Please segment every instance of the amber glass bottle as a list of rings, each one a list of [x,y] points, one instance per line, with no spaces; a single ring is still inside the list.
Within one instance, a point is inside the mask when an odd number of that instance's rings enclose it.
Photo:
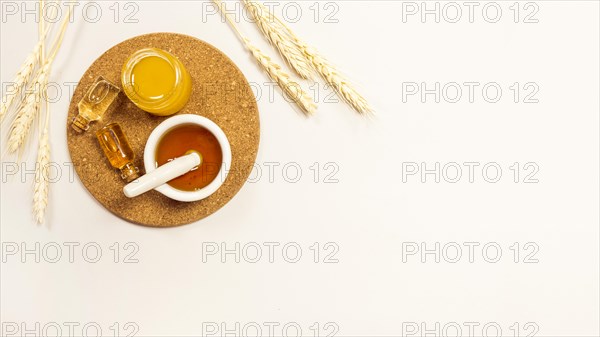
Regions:
[[[101,75],[90,87],[84,96],[78,104],[79,113],[74,119],[72,125],[73,129],[78,132],[86,131],[89,127],[90,123],[101,119],[108,109],[118,96],[120,89],[116,86],[102,77]]]
[[[119,125],[115,123],[111,123],[100,130],[96,133],[100,146],[104,152],[110,163],[113,167],[121,171],[121,176],[126,182],[130,182],[139,177],[139,170],[133,163],[135,156],[133,151],[124,133]]]

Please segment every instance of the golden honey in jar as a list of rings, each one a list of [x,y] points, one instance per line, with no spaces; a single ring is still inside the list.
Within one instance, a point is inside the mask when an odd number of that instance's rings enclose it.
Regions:
[[[156,48],[146,48],[137,51],[131,55],[125,63],[122,70],[121,79],[123,90],[130,100],[141,109],[154,115],[163,116],[171,115],[182,109],[190,98],[192,87],[192,80],[186,68],[179,59],[167,51]]]
[[[196,124],[184,124],[167,131],[158,142],[155,155],[157,167],[162,165],[172,160],[185,155],[192,151],[198,152],[202,158],[202,163],[197,167],[187,173],[168,182],[169,185],[177,189],[185,191],[195,191],[203,188],[210,184],[219,174],[223,161],[223,156],[221,147],[217,138],[208,129]]]

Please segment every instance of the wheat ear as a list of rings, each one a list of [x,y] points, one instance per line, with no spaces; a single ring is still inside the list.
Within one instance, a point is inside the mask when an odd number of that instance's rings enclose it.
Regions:
[[[1,123],[12,105],[15,101],[15,98],[20,95],[22,90],[28,83],[34,70],[38,64],[41,64],[40,60],[41,60],[44,53],[45,40],[50,30],[50,26],[46,27],[42,24],[44,20],[40,20],[39,29],[39,37],[38,42],[28,56],[17,73],[12,83],[15,87],[15,91],[4,94],[0,103],[0,123]],[[53,11],[53,16],[56,12],[55,7],[52,7]],[[40,8],[44,8],[42,1]]]
[[[37,157],[36,162],[36,175],[34,183],[33,210],[33,214],[35,219],[38,224],[43,224],[45,218],[45,214],[48,203],[49,183],[50,146],[49,141],[50,105],[46,98],[45,103],[45,116],[43,128],[39,140]],[[60,31],[54,41],[52,47],[49,57],[45,59],[47,70],[48,76],[50,72],[50,67],[55,58],[62,43],[66,29],[68,21],[72,13],[72,7],[69,7],[69,13],[61,25]],[[47,96],[47,85],[48,77],[45,77],[46,85],[38,89]]]
[[[292,69],[303,79],[313,79],[313,69],[297,45],[291,42],[286,33],[277,22],[271,13],[265,6],[258,2],[250,0],[243,0],[246,7],[254,19],[260,29],[267,39],[278,51]]]
[[[24,144],[34,120],[39,114],[43,88],[47,85],[49,66],[47,62],[44,67],[40,69],[35,76],[34,80],[29,87],[13,122],[11,125],[8,141],[8,150],[11,154],[17,152],[21,147]]]
[[[14,91],[4,94],[0,107],[0,122],[1,122],[12,105],[16,97],[20,95],[22,88],[26,86],[30,79],[34,69],[37,65],[40,58],[40,52],[42,47],[42,43],[40,40],[33,50],[28,56],[17,73],[12,83],[15,87]]]
[[[277,83],[285,94],[301,109],[304,114],[309,115],[313,114],[316,110],[316,105],[311,98],[302,88],[297,82],[293,81],[287,73],[276,63],[272,59],[251,43],[249,39],[244,36],[230,17],[228,13],[224,10],[222,2],[219,0],[212,0],[219,8],[232,29],[234,30],[248,51],[252,54],[259,64],[271,79]]]
[[[33,200],[33,215],[38,224],[42,224],[44,221],[46,208],[48,203],[49,178],[50,150],[48,132],[48,128],[45,128],[40,137],[37,156]]]
[[[282,70],[280,66],[272,61],[270,57],[261,52],[258,48],[247,42],[246,46],[268,75],[272,79],[280,86],[287,96],[295,102],[305,114],[314,114],[316,107],[311,97],[306,94],[298,83],[290,79],[290,76]]]
[[[270,13],[275,23],[272,24],[278,26],[285,31],[291,41],[303,54],[305,58],[314,68],[325,81],[341,96],[344,101],[360,114],[370,114],[373,110],[366,100],[340,72],[315,49],[311,47],[296,35],[293,31],[287,24],[277,17]],[[264,5],[263,9],[269,11]]]
[[[356,111],[361,114],[368,114],[373,111],[367,101],[344,76],[339,73],[337,69],[328,62],[319,52],[305,44],[299,40],[295,40],[297,44],[301,47],[307,59],[309,59],[317,71],[326,82],[335,89],[335,90],[342,98],[349,105]]]

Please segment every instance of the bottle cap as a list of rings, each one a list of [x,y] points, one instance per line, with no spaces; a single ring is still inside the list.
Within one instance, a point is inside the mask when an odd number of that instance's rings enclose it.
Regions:
[[[77,132],[80,133],[88,130],[89,126],[89,121],[80,115],[77,115],[73,120],[72,124],[72,128]]]
[[[127,163],[124,167],[121,168],[121,177],[128,183],[138,178],[139,176],[139,169],[136,167],[131,163]]]

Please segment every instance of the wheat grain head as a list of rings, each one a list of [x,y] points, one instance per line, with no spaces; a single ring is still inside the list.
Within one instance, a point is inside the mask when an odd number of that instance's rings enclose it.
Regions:
[[[245,40],[245,44],[248,49],[268,75],[270,78],[278,84],[286,95],[301,109],[304,114],[309,115],[313,114],[316,110],[317,106],[312,99],[302,88],[297,82],[293,81],[287,73],[280,68],[282,67],[272,61],[270,57],[263,53],[246,39]]]
[[[342,99],[356,111],[362,115],[371,114],[373,110],[366,100],[342,74],[324,57],[315,49],[299,38],[291,28],[287,24],[277,17],[273,16],[273,20],[297,47],[302,53],[304,57],[312,66],[316,71],[338,94]]]
[[[237,35],[247,50],[250,52],[270,78],[278,84],[282,90],[300,109],[306,116],[314,113],[316,109],[316,105],[301,87],[298,83],[290,79],[290,76],[276,63],[268,56],[250,42],[250,41],[239,29],[226,10],[221,0],[211,0],[218,6],[229,25]]]
[[[49,180],[48,179],[50,159],[50,150],[48,133],[48,129],[46,126],[40,137],[38,148],[34,186],[33,205],[33,214],[35,219],[38,224],[42,224],[44,221],[46,208],[48,203]]]
[[[26,86],[34,70],[38,63],[41,49],[42,43],[38,43],[36,46],[28,56],[17,73],[12,83],[15,87],[15,90],[9,93],[5,93],[2,98],[2,102],[0,104],[0,122],[3,120],[6,114],[12,105],[15,99],[21,92],[22,88]]]
[[[14,153],[18,151],[25,142],[29,134],[30,129],[33,122],[38,115],[40,110],[43,89],[47,84],[49,69],[49,63],[42,67],[35,76],[34,80],[29,87],[14,120],[11,125],[8,141],[8,149],[9,153]]]
[[[305,45],[304,46],[303,51],[307,58],[310,60],[317,71],[326,82],[340,95],[342,99],[356,111],[363,115],[372,113],[372,109],[366,100],[343,75],[340,74],[337,69],[333,66],[317,51]]]
[[[258,2],[250,0],[243,0],[245,5],[263,34],[267,39],[278,51],[292,69],[303,79],[313,79],[313,70],[310,64],[304,56],[301,50],[288,37],[284,28],[277,21],[271,12],[265,6]]]

